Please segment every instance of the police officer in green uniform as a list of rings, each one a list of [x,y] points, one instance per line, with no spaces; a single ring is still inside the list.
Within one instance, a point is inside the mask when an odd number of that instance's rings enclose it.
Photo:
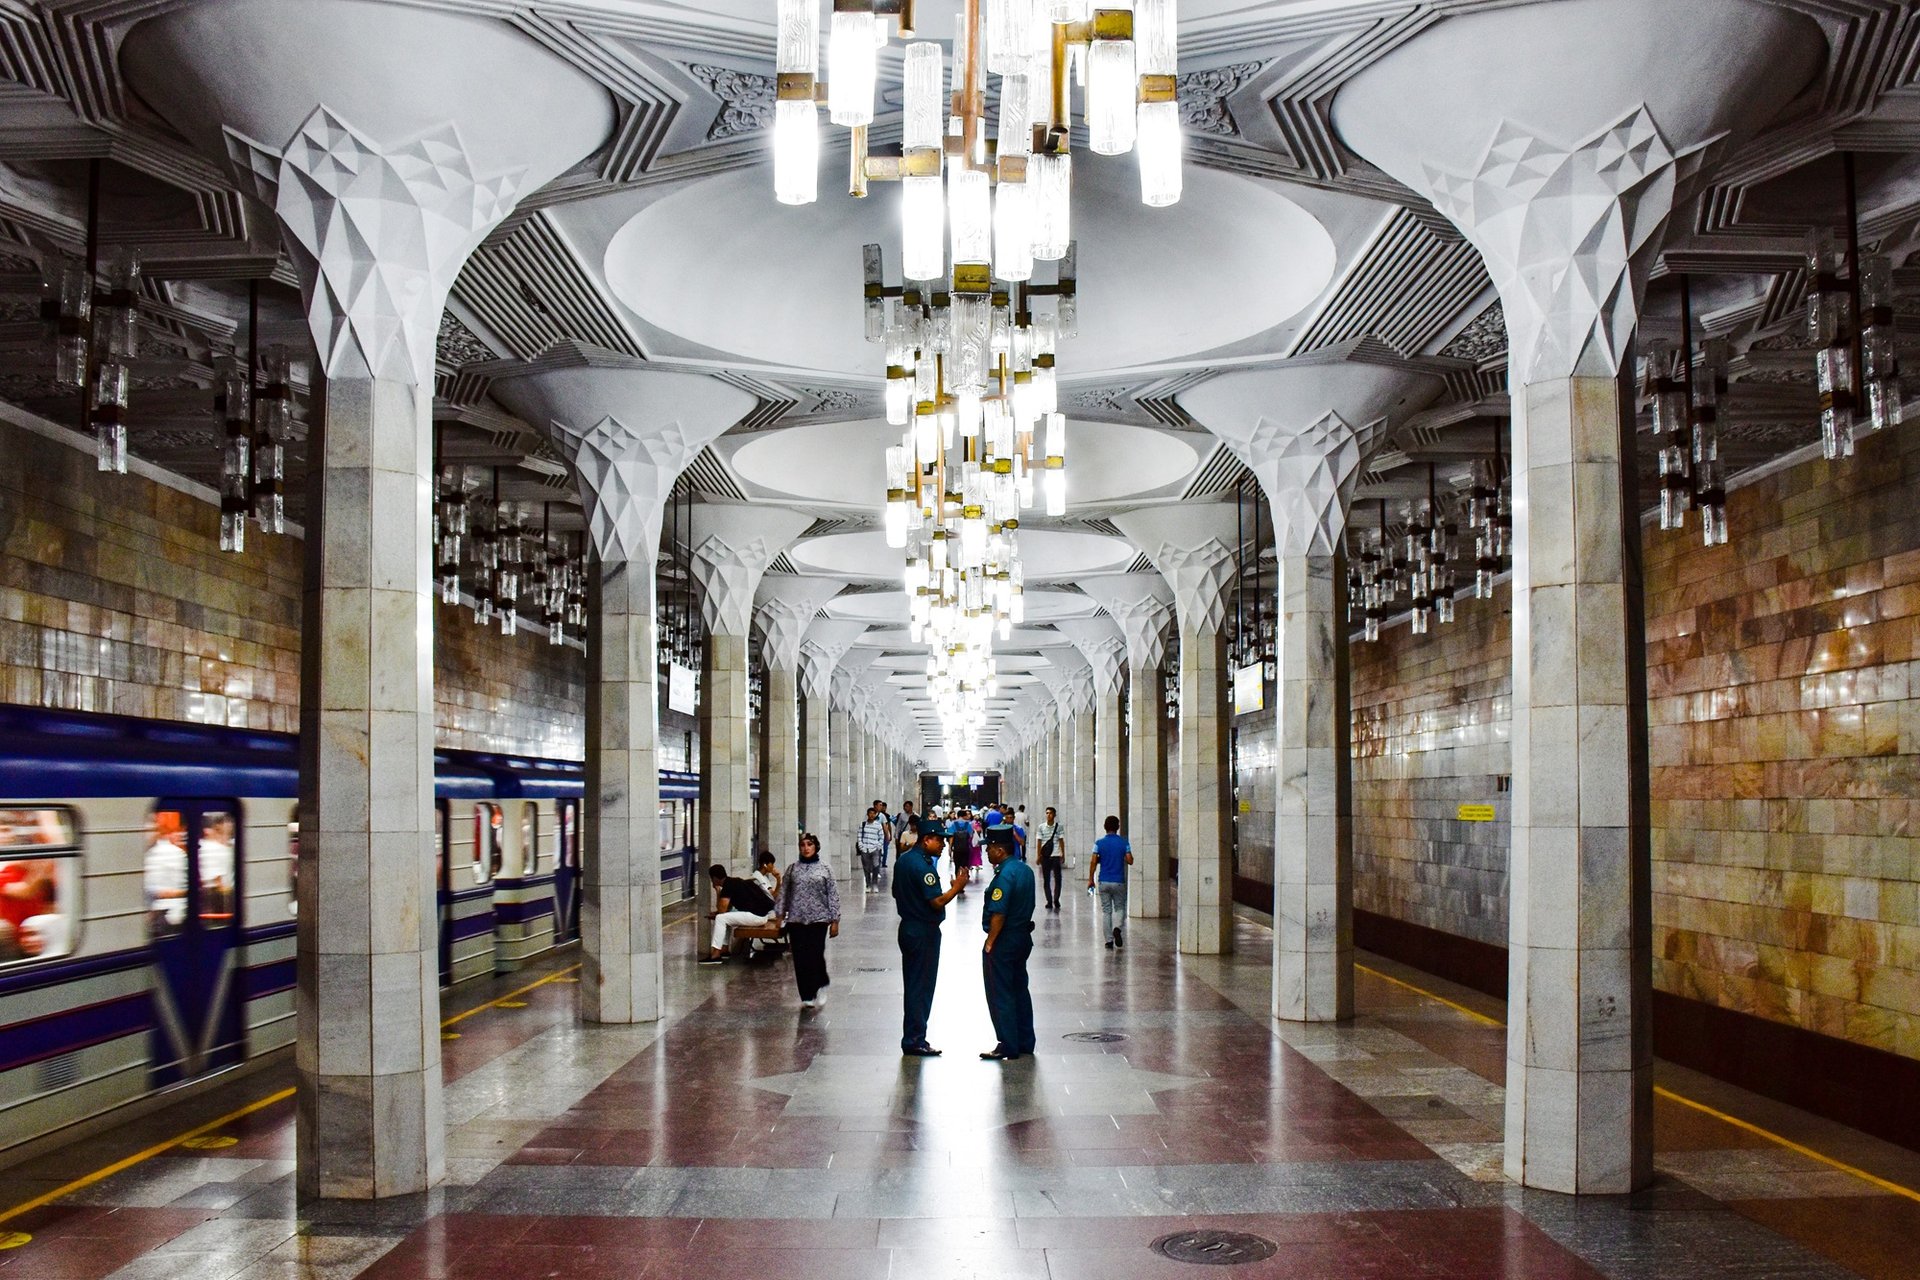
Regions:
[[[1035,880],[1033,872],[1015,853],[1012,826],[1003,823],[987,829],[988,856],[996,872],[987,892],[982,925],[988,934],[983,950],[983,969],[987,1004],[998,1039],[995,1049],[981,1054],[981,1059],[1001,1061],[1014,1060],[1034,1053],[1036,1042],[1027,966],[1032,951]]]
[[[945,837],[938,824],[923,825],[919,841],[901,854],[894,869],[891,890],[899,916],[897,937],[903,963],[904,991],[903,1055],[923,1057],[939,1056],[940,1051],[928,1045],[926,1034],[935,988],[941,944],[941,927],[947,903],[962,891],[968,879],[964,867],[956,873],[951,889],[941,890],[937,864]]]

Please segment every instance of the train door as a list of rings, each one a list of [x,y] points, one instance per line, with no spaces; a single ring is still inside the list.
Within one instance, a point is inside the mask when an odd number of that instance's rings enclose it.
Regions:
[[[436,865],[437,958],[440,987],[449,986],[452,980],[451,928],[450,839],[449,804],[445,799],[436,800],[434,809]]]
[[[238,969],[245,855],[239,804],[235,801],[159,801],[156,805],[142,875],[153,976],[154,1024],[151,1039],[151,1075],[156,1088],[240,1062],[244,1054],[243,989]]]
[[[570,798],[556,801],[557,843],[554,858],[555,945],[572,941],[579,937],[580,884],[581,880],[579,837],[579,802]]]

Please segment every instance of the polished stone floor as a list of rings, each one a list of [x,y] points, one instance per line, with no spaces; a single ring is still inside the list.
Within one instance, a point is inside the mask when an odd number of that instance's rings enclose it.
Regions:
[[[902,1060],[891,907],[883,895],[855,905],[828,958],[834,978],[824,1009],[800,1010],[786,962],[698,969],[689,921],[670,930],[684,955],[669,970],[670,1016],[659,1025],[617,1029],[582,1025],[570,955],[449,999],[446,1037],[448,1182],[428,1194],[373,1204],[295,1205],[286,1071],[262,1072],[0,1175],[1,1279],[377,1277],[866,1277],[1145,1278],[1216,1274],[1150,1250],[1161,1236],[1215,1226],[1273,1241],[1273,1256],[1216,1273],[1252,1277],[1742,1277],[1911,1276],[1920,1223],[1920,1159],[1694,1077],[1662,1076],[1658,1185],[1637,1197],[1581,1200],[1514,1189],[1499,1176],[1503,1043],[1499,1005],[1370,958],[1359,982],[1360,1018],[1341,1028],[1275,1025],[1266,1017],[1268,932],[1242,921],[1233,957],[1178,958],[1166,923],[1137,922],[1124,952],[1104,951],[1084,893],[1040,925],[1032,973],[1041,1053],[1011,1065],[977,1060],[992,1038],[981,993],[977,889],[953,911],[931,1037],[947,1057]]]

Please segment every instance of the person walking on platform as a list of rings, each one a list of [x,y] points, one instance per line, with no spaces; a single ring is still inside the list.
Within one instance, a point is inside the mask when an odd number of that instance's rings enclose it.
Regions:
[[[1041,885],[1046,909],[1057,912],[1060,908],[1063,874],[1063,835],[1056,818],[1056,810],[1050,806],[1044,810],[1044,820],[1032,832],[1032,842],[1037,851]]]
[[[1108,816],[1104,822],[1106,834],[1095,842],[1088,883],[1091,890],[1097,886],[1102,916],[1102,931],[1107,935],[1106,950],[1124,947],[1123,928],[1127,910],[1127,869],[1134,861],[1129,842],[1119,834],[1120,822],[1118,816]]]
[[[877,889],[884,864],[884,854],[891,835],[891,827],[875,807],[870,807],[857,835],[857,848],[862,865],[866,889]]]
[[[838,935],[841,905],[837,884],[830,868],[820,860],[820,842],[811,832],[799,836],[799,859],[783,875],[781,901],[775,925],[785,925],[791,948],[794,973],[802,1008],[819,1008],[825,1004],[824,990],[830,983],[825,960],[825,941]]]
[[[1033,948],[1034,876],[1032,869],[1014,856],[1011,828],[1003,824],[988,830],[988,858],[997,871],[987,891],[982,924],[987,934],[983,950],[983,971],[986,999],[998,1041],[994,1048],[980,1055],[983,1060],[1006,1061],[1028,1056],[1037,1049],[1027,964]]]
[[[927,1029],[936,983],[941,945],[941,928],[947,904],[963,890],[968,874],[963,870],[956,873],[951,887],[942,892],[937,865],[945,838],[936,824],[923,826],[919,842],[903,851],[896,863],[891,889],[899,917],[897,939],[901,955],[904,984],[902,1053],[909,1056],[933,1057],[941,1054],[927,1042]]]

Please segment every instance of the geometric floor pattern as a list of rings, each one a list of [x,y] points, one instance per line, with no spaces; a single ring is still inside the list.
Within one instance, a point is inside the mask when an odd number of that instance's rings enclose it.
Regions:
[[[449,998],[445,1054],[449,1179],[427,1194],[368,1204],[295,1205],[287,1070],[271,1068],[0,1175],[1,1279],[230,1280],[475,1277],[718,1277],[1113,1280],[1189,1277],[1773,1277],[1908,1276],[1920,1224],[1920,1159],[1698,1079],[1662,1078],[1712,1110],[1663,1095],[1657,1113],[1659,1182],[1639,1196],[1575,1200],[1507,1185],[1499,1166],[1504,1040],[1498,1005],[1371,959],[1358,981],[1359,1018],[1338,1028],[1275,1024],[1267,1017],[1269,934],[1242,920],[1231,957],[1178,957],[1166,922],[1135,922],[1123,952],[1103,949],[1084,893],[1039,923],[1032,969],[1040,1053],[1016,1064],[979,1062],[992,1038],[981,993],[977,890],[951,911],[931,1038],[948,1056],[930,1061],[898,1057],[899,985],[890,901],[856,895],[828,961],[834,978],[823,1010],[799,1010],[786,962],[698,969],[690,920],[670,927],[669,1016],[650,1027],[606,1028],[580,1023],[574,958],[564,955]],[[1252,1233],[1275,1243],[1273,1257],[1227,1269],[1163,1259],[1149,1247],[1170,1233],[1209,1227]],[[1797,1151],[1712,1112],[1749,1116],[1840,1162]]]

